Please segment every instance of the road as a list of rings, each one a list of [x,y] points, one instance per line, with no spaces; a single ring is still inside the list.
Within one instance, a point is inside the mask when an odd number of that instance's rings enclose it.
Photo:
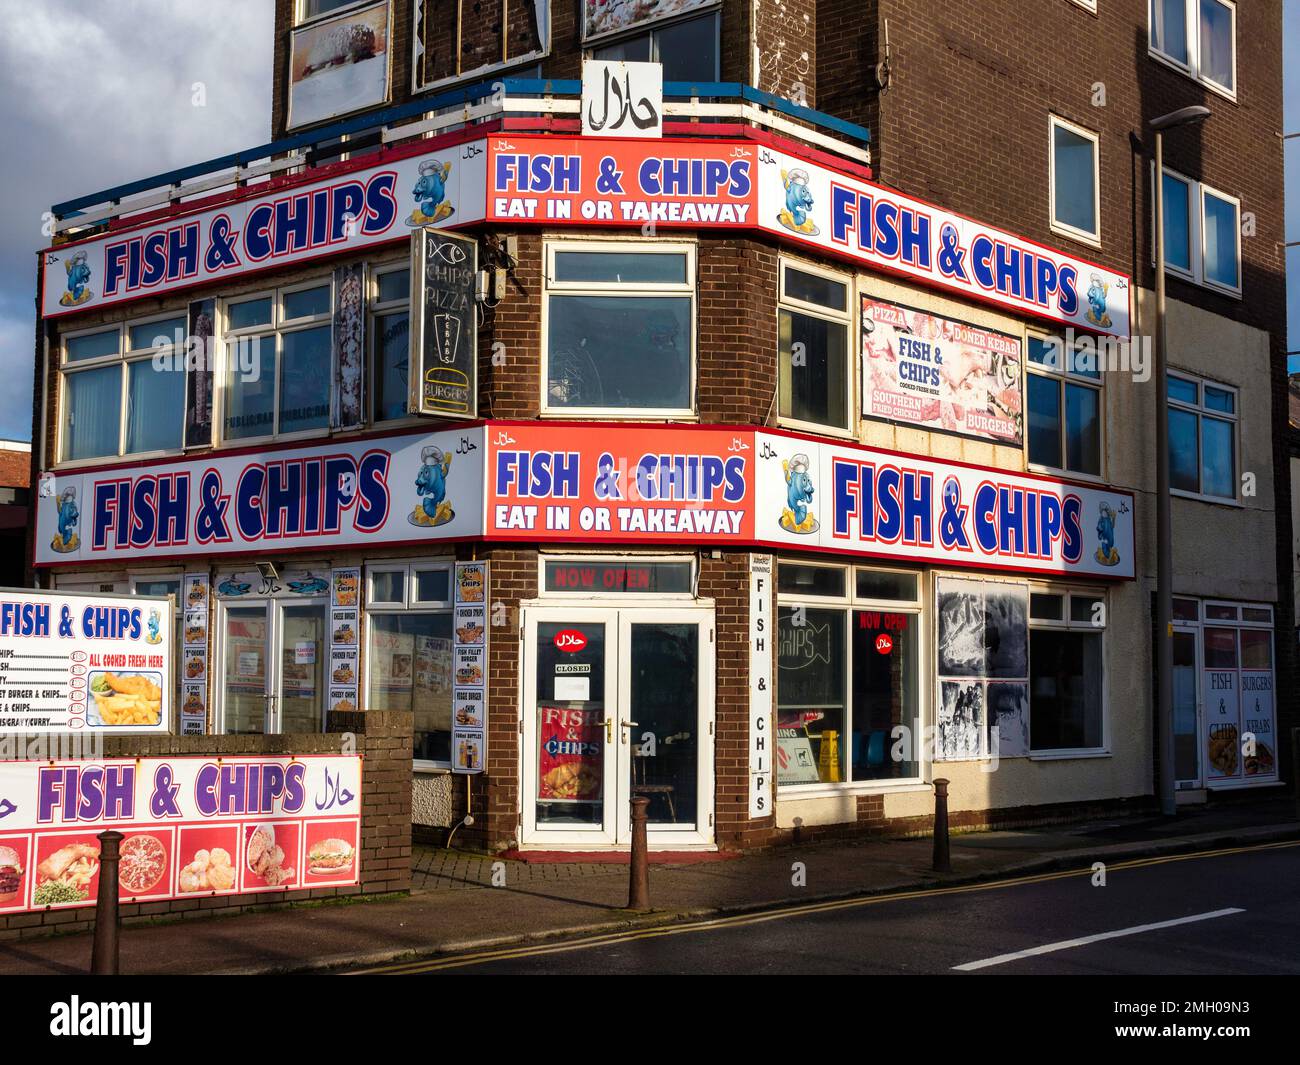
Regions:
[[[893,974],[950,973],[956,975],[1037,974],[1300,974],[1300,841],[1190,855],[1138,860],[1108,866],[1103,887],[1087,872],[1055,873],[1012,880],[786,908],[757,914],[383,966],[362,971],[402,974]]]

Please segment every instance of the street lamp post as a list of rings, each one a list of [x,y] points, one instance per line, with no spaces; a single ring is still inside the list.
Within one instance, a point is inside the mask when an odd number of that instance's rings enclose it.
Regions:
[[[1163,132],[1168,129],[1203,122],[1212,113],[1204,106],[1190,106],[1151,120],[1149,124],[1155,133],[1154,230],[1156,257],[1156,294],[1155,373],[1157,392],[1156,440],[1157,446],[1157,669],[1158,677],[1159,793],[1163,815],[1176,815],[1176,771],[1174,763],[1174,743],[1172,677],[1172,531],[1168,416],[1166,306],[1166,269],[1163,191]]]

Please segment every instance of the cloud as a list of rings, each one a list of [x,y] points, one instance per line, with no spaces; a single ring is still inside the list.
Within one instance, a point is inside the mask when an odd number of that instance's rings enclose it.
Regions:
[[[0,0],[0,97],[6,104],[0,111],[0,186],[7,190],[0,212],[0,374],[7,383],[20,381],[18,397],[9,386],[0,400],[0,436],[28,437],[32,370],[36,252],[50,243],[40,229],[50,204],[268,141],[270,128],[274,4],[269,0],[224,0],[218,5],[157,0],[116,0],[112,5],[53,0],[37,5],[21,0]]]

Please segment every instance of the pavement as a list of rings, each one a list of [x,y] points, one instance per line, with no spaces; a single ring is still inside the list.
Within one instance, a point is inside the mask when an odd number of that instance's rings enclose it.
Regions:
[[[121,972],[161,974],[306,972],[377,964],[571,936],[605,933],[815,901],[848,898],[1083,867],[1139,857],[1300,838],[1295,802],[1284,799],[1181,809],[1177,819],[1146,817],[953,835],[951,873],[932,873],[930,839],[892,840],[869,839],[786,846],[723,861],[653,865],[650,874],[650,913],[627,911],[627,866],[602,862],[527,862],[432,848],[416,850],[411,895],[371,901],[306,904],[232,916],[127,924],[121,932]],[[85,973],[92,943],[85,934],[0,941],[0,975]]]

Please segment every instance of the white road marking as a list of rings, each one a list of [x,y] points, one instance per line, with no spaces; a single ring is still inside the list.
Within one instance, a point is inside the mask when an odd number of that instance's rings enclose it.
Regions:
[[[1151,923],[1054,943],[958,965],[952,968],[958,971],[973,971],[1006,963],[1025,958],[1046,954],[1103,941],[1181,925],[1215,919],[1245,912],[1242,908],[1227,908],[1166,921]]]

